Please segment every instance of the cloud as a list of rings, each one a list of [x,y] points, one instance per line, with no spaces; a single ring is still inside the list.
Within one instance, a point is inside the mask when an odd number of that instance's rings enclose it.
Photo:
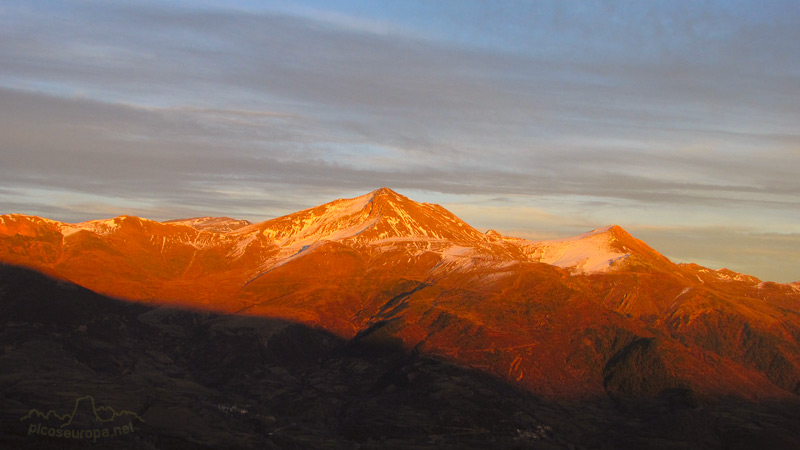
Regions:
[[[797,223],[800,162],[800,76],[800,11],[790,3],[773,2],[751,9],[746,3],[704,2],[563,3],[542,1],[525,4],[395,4],[394,14],[273,5],[269,7],[212,3],[23,2],[3,6],[0,21],[0,207],[21,208],[27,204],[63,217],[88,216],[125,207],[167,219],[171,209],[193,215],[237,215],[256,220],[384,186],[435,196],[461,195],[451,203],[468,203],[485,209],[483,217],[508,217],[513,213],[491,210],[490,197],[511,197],[515,207],[541,210],[566,221],[531,215],[549,225],[535,233],[555,233],[556,224],[646,223],[680,219],[692,224],[726,221],[781,232]],[[509,219],[506,229],[533,230]]]
[[[492,194],[584,196],[642,202],[708,206],[743,205],[778,208],[797,208],[796,193],[800,188],[791,166],[743,161],[716,160],[708,155],[658,154],[646,155],[628,150],[604,153],[572,148],[565,157],[559,149],[521,157],[522,166],[458,162],[458,156],[431,154],[395,146],[385,153],[380,146],[356,139],[349,145],[331,139],[338,132],[308,117],[276,111],[213,109],[188,107],[150,108],[0,89],[0,101],[7,106],[0,111],[0,129],[4,136],[1,172],[4,182],[14,186],[41,187],[118,198],[158,199],[160,203],[218,210],[239,203],[237,207],[265,205],[293,190],[310,189],[321,193],[364,192],[381,185],[454,194]],[[263,193],[248,200],[215,193],[260,189]],[[655,169],[665,174],[658,176],[646,173]],[[352,147],[361,145],[367,147],[354,152]],[[725,184],[732,173],[736,180]],[[453,164],[441,160],[453,157]]]
[[[715,269],[726,268],[739,272],[753,275],[765,281],[786,282],[800,281],[800,233],[765,233],[722,226],[690,227],[668,227],[638,226],[627,230],[676,262],[693,262]]]

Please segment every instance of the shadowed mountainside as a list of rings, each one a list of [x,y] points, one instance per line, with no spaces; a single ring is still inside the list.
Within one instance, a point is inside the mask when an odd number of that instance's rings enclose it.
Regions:
[[[484,371],[539,396],[559,400],[608,397],[621,404],[683,391],[688,402],[730,397],[751,401],[796,400],[800,389],[800,286],[770,283],[730,271],[675,264],[616,225],[567,239],[537,242],[479,232],[438,205],[415,202],[386,188],[359,197],[339,200],[257,224],[234,224],[228,232],[208,229],[207,224],[232,224],[230,219],[201,218],[166,224],[128,216],[73,225],[22,215],[0,216],[0,261],[23,265],[111,296],[147,303],[199,308],[209,311],[282,319],[330,332],[339,338],[395,343],[405,349]]]
[[[22,268],[0,265],[0,393],[1,446],[12,448],[117,448],[148,449],[249,448],[413,449],[556,448],[693,448],[697,449],[798,448],[800,440],[794,431],[800,425],[797,404],[782,402],[749,403],[734,399],[699,404],[684,389],[656,387],[658,397],[616,406],[603,397],[557,402],[543,399],[482,373],[413,352],[405,352],[400,341],[380,338],[377,329],[346,341],[325,331],[282,320],[149,306],[106,298],[78,286]],[[96,444],[28,434],[29,422],[20,420],[32,409],[66,411],[86,394],[102,405],[131,412],[143,418],[129,435],[98,439]],[[627,347],[629,355],[615,359],[607,376],[613,380],[624,365],[647,364],[654,341],[642,340]]]

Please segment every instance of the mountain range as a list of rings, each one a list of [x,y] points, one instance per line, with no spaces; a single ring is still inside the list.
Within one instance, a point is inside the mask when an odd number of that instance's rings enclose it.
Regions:
[[[224,218],[205,217],[159,222],[131,216],[72,224],[19,214],[0,215],[0,262],[25,267],[113,298],[149,305],[192,309],[222,314],[277,319],[329,332],[338,339],[438,359],[484,373],[539,398],[560,402],[607,401],[622,408],[643,401],[664,401],[690,409],[731,397],[746,402],[796,402],[800,393],[800,283],[772,283],[725,269],[713,270],[693,264],[676,264],[618,226],[607,226],[568,239],[533,241],[478,231],[439,205],[416,202],[385,187],[356,198],[342,199],[260,223]]]

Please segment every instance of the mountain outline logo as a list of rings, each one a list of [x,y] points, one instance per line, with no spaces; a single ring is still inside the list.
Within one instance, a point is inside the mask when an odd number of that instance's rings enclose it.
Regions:
[[[40,436],[73,439],[86,439],[94,442],[98,439],[127,435],[135,431],[134,424],[135,420],[140,424],[145,422],[143,418],[133,411],[123,410],[118,411],[109,406],[98,406],[92,394],[76,398],[71,412],[60,414],[53,408],[44,412],[36,408],[32,409],[19,420],[23,422],[28,422],[28,436]]]

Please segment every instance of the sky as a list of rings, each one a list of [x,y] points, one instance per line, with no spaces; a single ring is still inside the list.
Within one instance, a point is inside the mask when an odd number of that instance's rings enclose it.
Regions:
[[[779,283],[800,280],[800,1],[303,1],[0,1],[0,213],[26,213],[72,222],[131,214],[158,220],[211,215],[262,221],[336,199],[354,197],[385,185],[415,200],[441,204],[475,227],[534,240],[564,237],[616,223],[676,262],[694,262],[716,269],[725,267]]]

